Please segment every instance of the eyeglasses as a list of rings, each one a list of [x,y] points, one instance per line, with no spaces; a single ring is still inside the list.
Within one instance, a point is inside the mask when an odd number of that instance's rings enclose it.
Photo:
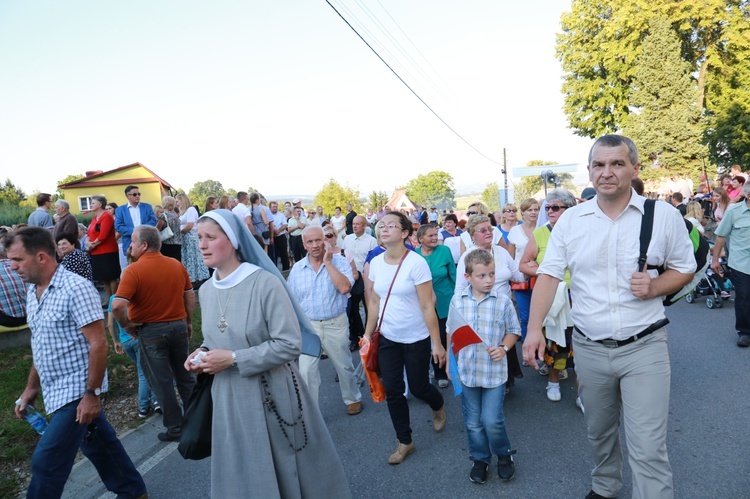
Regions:
[[[387,225],[381,223],[381,224],[376,225],[379,230],[383,230],[385,229],[389,230],[393,230],[397,229],[402,230],[400,226],[392,223]]]
[[[140,192],[134,193],[131,192],[129,195],[132,196],[141,196],[141,193]]]
[[[325,235],[326,240],[327,239],[331,239],[337,236],[334,234],[329,234],[331,233]]]
[[[561,210],[566,209],[566,207],[557,205],[548,205],[543,208],[547,212],[551,211],[555,213]]]
[[[515,209],[507,209],[502,212],[506,213],[515,213],[518,211]]]
[[[478,229],[474,231],[481,234],[485,234],[492,231],[492,230],[488,228],[484,228],[482,229]]]
[[[476,211],[475,211],[467,211],[467,216],[470,216],[475,215],[480,213]]]

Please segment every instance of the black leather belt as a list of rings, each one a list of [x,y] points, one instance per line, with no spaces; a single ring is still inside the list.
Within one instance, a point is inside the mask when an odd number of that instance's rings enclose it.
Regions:
[[[606,339],[602,340],[593,340],[587,337],[584,332],[580,330],[577,326],[574,326],[575,330],[591,341],[597,342],[609,348],[616,348],[624,346],[644,337],[664,327],[669,323],[669,319],[665,318],[652,324],[642,331],[630,337],[623,340]]]

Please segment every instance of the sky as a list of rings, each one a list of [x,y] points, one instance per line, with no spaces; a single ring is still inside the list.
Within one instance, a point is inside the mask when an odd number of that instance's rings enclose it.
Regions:
[[[367,195],[373,190],[392,191],[417,176],[437,169],[450,173],[460,190],[502,180],[503,147],[511,170],[535,159],[583,164],[592,141],[573,135],[562,112],[561,69],[554,52],[561,12],[570,9],[570,0],[529,0],[521,3],[492,0],[330,0],[333,4],[432,109],[472,146],[460,139],[408,90],[324,0],[268,2],[223,0],[166,2],[134,0],[119,2],[67,1],[0,2],[0,179],[9,178],[25,192],[55,192],[57,181],[71,174],[111,169],[139,161],[174,186],[188,191],[195,182],[212,179],[240,191],[252,186],[265,194],[315,194],[330,177]]]

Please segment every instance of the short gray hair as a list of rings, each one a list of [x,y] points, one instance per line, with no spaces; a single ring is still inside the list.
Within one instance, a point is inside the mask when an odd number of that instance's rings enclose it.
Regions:
[[[546,202],[548,205],[553,202],[558,201],[562,203],[565,208],[569,208],[576,205],[576,200],[573,194],[570,191],[560,188],[549,191],[546,198]]]
[[[133,230],[134,235],[137,231],[139,242],[145,242],[150,250],[157,252],[161,250],[161,240],[159,231],[155,227],[146,225],[140,225]]]
[[[306,234],[312,231],[316,230],[320,231],[323,236],[324,232],[322,227],[317,225],[307,225],[303,230],[301,235],[303,239],[302,239],[304,243]]]
[[[70,205],[66,200],[62,199],[58,199],[55,203],[56,206],[59,206],[64,208],[67,210],[71,209],[70,208]]]
[[[600,144],[606,147],[618,147],[623,144],[627,146],[629,153],[629,158],[632,164],[635,165],[639,163],[639,156],[637,147],[631,139],[623,135],[609,134],[601,137],[595,141],[590,150],[588,158],[588,164],[591,165],[593,151],[596,146]]]

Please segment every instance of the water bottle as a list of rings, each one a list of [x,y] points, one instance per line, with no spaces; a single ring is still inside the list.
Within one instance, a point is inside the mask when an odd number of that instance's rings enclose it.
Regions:
[[[25,410],[23,414],[25,418],[38,434],[43,435],[48,423],[46,419],[38,412],[35,409],[33,405],[27,405]],[[16,401],[16,405],[20,407],[22,400],[20,398]]]

